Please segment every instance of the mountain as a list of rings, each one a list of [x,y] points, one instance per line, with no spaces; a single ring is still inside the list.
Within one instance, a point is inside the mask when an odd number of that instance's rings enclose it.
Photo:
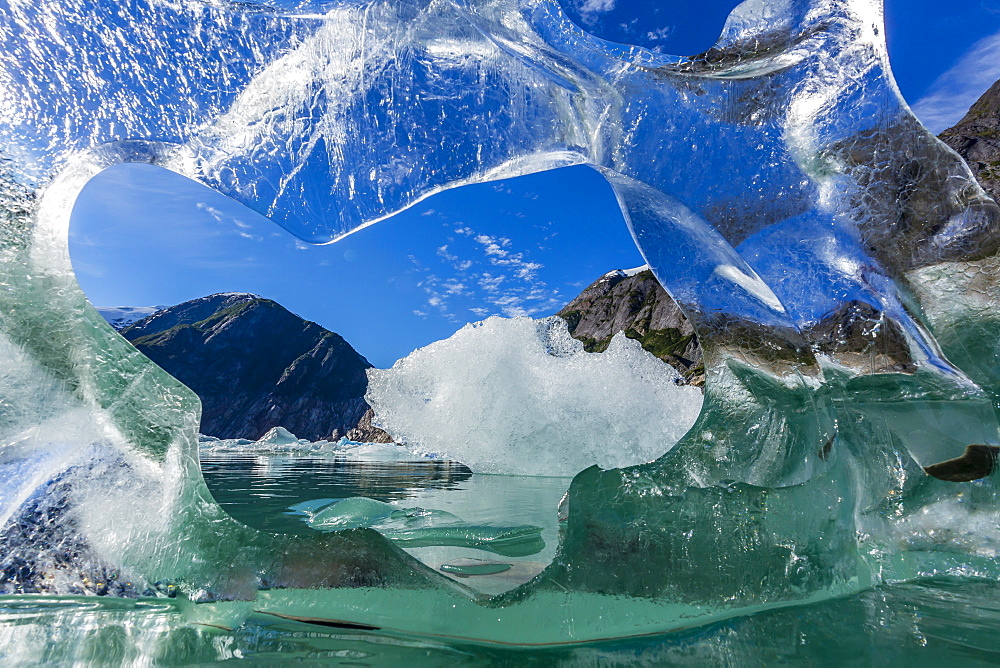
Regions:
[[[646,266],[631,270],[618,270],[607,273],[589,286],[558,313],[567,323],[571,335],[582,341],[587,352],[601,352],[606,349],[614,333],[623,332],[630,338],[637,339],[645,349],[675,368],[693,384],[699,385],[704,382],[701,350],[690,323]]]
[[[165,308],[123,329],[119,332],[144,354],[199,395],[203,409],[201,432],[215,437],[258,439],[274,426],[282,426],[302,438],[335,440],[344,434],[353,440],[391,442],[387,435],[370,425],[370,409],[363,398],[368,385],[365,370],[373,366],[339,335],[295,315],[272,300],[245,293],[221,293]]]
[[[1000,81],[996,81],[972,106],[959,123],[941,133],[940,138],[962,156],[969,165],[986,192],[995,200],[1000,201]]]
[[[117,330],[120,330],[163,309],[169,307],[162,305],[161,306],[141,307],[97,307],[97,310],[108,323]]]

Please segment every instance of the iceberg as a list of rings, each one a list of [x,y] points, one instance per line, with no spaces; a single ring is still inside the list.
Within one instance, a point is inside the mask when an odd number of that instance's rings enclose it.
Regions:
[[[126,3],[37,0],[0,6],[0,225],[0,593],[156,595],[166,589],[184,599],[185,619],[232,628],[256,610],[296,619],[331,620],[479,643],[530,644],[578,642],[667,631],[760,611],[856,594],[875,585],[943,573],[1000,579],[990,539],[974,540],[958,528],[1000,522],[994,463],[1000,440],[1000,213],[959,157],[921,126],[901,99],[888,66],[879,0],[748,0],[734,10],[713,49],[685,58],[603,41],[572,24],[555,0],[252,1],[142,0]],[[563,506],[566,520],[555,562],[517,590],[489,600],[425,567],[372,529],[357,528],[302,538],[256,532],[227,516],[211,498],[198,468],[198,398],[120,338],[80,292],[67,255],[69,212],[84,183],[101,170],[126,162],[155,164],[192,178],[255,209],[307,242],[329,243],[446,188],[576,164],[587,164],[608,178],[646,263],[693,323],[705,352],[707,383],[701,413],[686,434],[653,462],[577,472]]]
[[[419,349],[387,370],[370,369],[367,401],[374,411],[376,424],[415,451],[459,461],[478,473],[569,477],[592,465],[615,468],[653,461],[669,450],[694,424],[702,404],[701,391],[693,386],[679,386],[680,374],[621,333],[615,336],[604,353],[585,353],[581,342],[570,337],[565,320],[554,316],[540,320],[493,317],[464,327],[451,337]]]

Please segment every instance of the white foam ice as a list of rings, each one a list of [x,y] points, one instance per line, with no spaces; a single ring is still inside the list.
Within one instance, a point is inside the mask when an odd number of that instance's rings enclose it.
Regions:
[[[895,523],[898,537],[904,546],[911,550],[940,551],[958,551],[995,560],[1000,553],[1000,512],[991,507],[976,508],[974,504],[964,500],[960,494],[958,498],[945,498],[926,505]]]
[[[652,461],[669,450],[692,426],[700,410],[703,396],[697,388],[679,384],[678,372],[643,349],[639,343],[618,333],[604,353],[584,353],[583,344],[569,336],[565,321],[555,316],[541,320],[493,317],[464,327],[453,336],[415,351],[388,370],[370,369],[367,400],[375,412],[375,423],[415,451],[434,454],[462,462],[476,472],[521,475],[570,476],[591,465],[612,468]]]

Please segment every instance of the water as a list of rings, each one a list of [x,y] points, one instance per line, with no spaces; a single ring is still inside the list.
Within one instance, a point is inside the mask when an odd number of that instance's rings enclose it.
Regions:
[[[402,501],[425,489],[455,489],[473,476],[469,469],[456,462],[427,460],[408,462],[361,461],[338,457],[269,455],[265,454],[209,453],[201,456],[202,470],[213,496],[228,513],[245,524],[271,532],[304,535],[312,531],[300,516],[289,512],[291,506],[319,499],[331,500],[362,496],[386,502]]]
[[[163,665],[204,664],[251,659],[269,663],[296,661],[311,665],[591,665],[759,665],[781,662],[875,665],[902,662],[962,661],[963,665],[988,665],[1000,660],[1000,637],[994,631],[1000,620],[1000,582],[967,577],[940,577],[874,588],[842,598],[743,615],[674,632],[587,643],[520,648],[463,640],[457,627],[454,637],[424,636],[385,629],[341,628],[301,622],[254,611],[235,628],[205,621],[204,608],[226,608],[226,603],[191,604],[182,597],[133,600],[82,596],[0,596],[0,662],[9,665],[81,663],[87,665]],[[475,474],[458,462],[421,459],[399,461],[285,453],[214,452],[202,449],[202,468],[210,491],[224,509],[242,522],[267,531],[301,535],[315,531],[293,507],[363,496],[401,508],[419,506],[453,513],[474,524],[536,524],[542,528],[545,549],[526,557],[504,557],[474,549],[455,547],[405,548],[440,573],[444,564],[464,564],[474,575],[451,575],[456,581],[491,596],[511,588],[553,559],[559,531],[556,508],[569,479]],[[496,573],[498,562],[512,566]]]
[[[341,500],[356,501],[358,497],[387,503],[398,512],[410,511],[403,522],[376,514],[351,518],[350,526],[372,526],[424,563],[486,595],[497,595],[531,579],[553,560],[558,539],[557,507],[571,480],[557,477],[507,476],[475,474],[459,462],[421,459],[398,461],[361,460],[339,455],[297,456],[266,454],[216,453],[203,451],[201,458],[203,474],[214,497],[231,516],[250,526],[272,532],[299,535],[347,527],[318,520]],[[479,549],[460,544],[470,527],[481,533],[493,528],[523,527],[540,530],[515,544]],[[430,517],[430,527],[440,529],[431,536],[413,535],[428,528],[424,520],[414,533],[413,510],[419,508],[418,521]],[[468,576],[468,570],[489,572]]]
[[[995,630],[1000,621],[1000,583],[973,579],[940,578],[874,589],[846,598],[734,618],[673,633],[613,641],[551,647],[515,648],[371,630],[365,631],[317,626],[254,613],[241,626],[231,629],[188,623],[183,604],[169,599],[137,601],[106,598],[25,596],[0,597],[0,661],[5,665],[188,665],[252,659],[265,663],[299,662],[305,665],[405,665],[421,666],[468,665],[704,665],[749,666],[788,662],[830,665],[928,665],[934,662],[967,665],[995,665],[1000,659],[1000,639]]]

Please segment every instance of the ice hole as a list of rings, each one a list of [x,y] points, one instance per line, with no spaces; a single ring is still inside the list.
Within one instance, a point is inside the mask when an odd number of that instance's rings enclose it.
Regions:
[[[462,382],[510,395],[498,401],[512,415],[485,417],[470,403],[455,404],[470,416],[468,426],[452,418],[446,430],[434,416],[401,422],[414,447],[363,443],[271,424],[267,432],[212,433],[200,437],[202,474],[221,507],[241,522],[270,532],[300,534],[361,526],[373,527],[429,565],[488,562],[489,568],[446,568],[443,572],[487,593],[498,593],[529,579],[551,561],[558,543],[557,506],[574,473],[594,463],[607,467],[652,460],[670,448],[670,441],[619,458],[627,418],[609,420],[605,453],[601,443],[560,442],[555,436],[575,433],[569,422],[608,403],[597,396],[583,400],[565,393],[588,387],[598,394],[621,373],[623,384],[648,382],[649,370],[628,366],[645,353],[640,349],[608,353],[606,370],[579,347],[578,359],[545,361],[551,325],[533,325],[528,319],[550,316],[606,271],[642,264],[607,183],[589,168],[571,168],[445,192],[331,245],[307,245],[259,214],[198,183],[156,166],[128,163],[103,171],[87,184],[76,202],[71,221],[70,253],[78,281],[91,302],[119,325],[166,307],[220,293],[260,295],[340,335],[377,368],[386,369],[418,348],[432,346],[409,366],[462,394]],[[520,405],[538,404],[529,390],[469,375],[469,368],[513,368],[507,359],[475,359],[477,355],[515,355],[521,384],[549,388],[549,409],[526,416]],[[415,378],[406,375],[379,399],[398,418]],[[464,343],[448,343],[458,329],[490,316],[494,324],[469,330]],[[685,407],[692,421],[700,405],[700,395]],[[585,422],[589,435],[603,418],[595,414]],[[510,429],[493,429],[483,421],[491,418]],[[525,460],[539,461],[538,470],[524,470]],[[580,383],[594,374],[596,369],[608,378]],[[142,336],[156,335],[166,325],[156,325]],[[667,367],[661,383],[674,388]],[[467,341],[469,336],[487,337],[482,344]]]

